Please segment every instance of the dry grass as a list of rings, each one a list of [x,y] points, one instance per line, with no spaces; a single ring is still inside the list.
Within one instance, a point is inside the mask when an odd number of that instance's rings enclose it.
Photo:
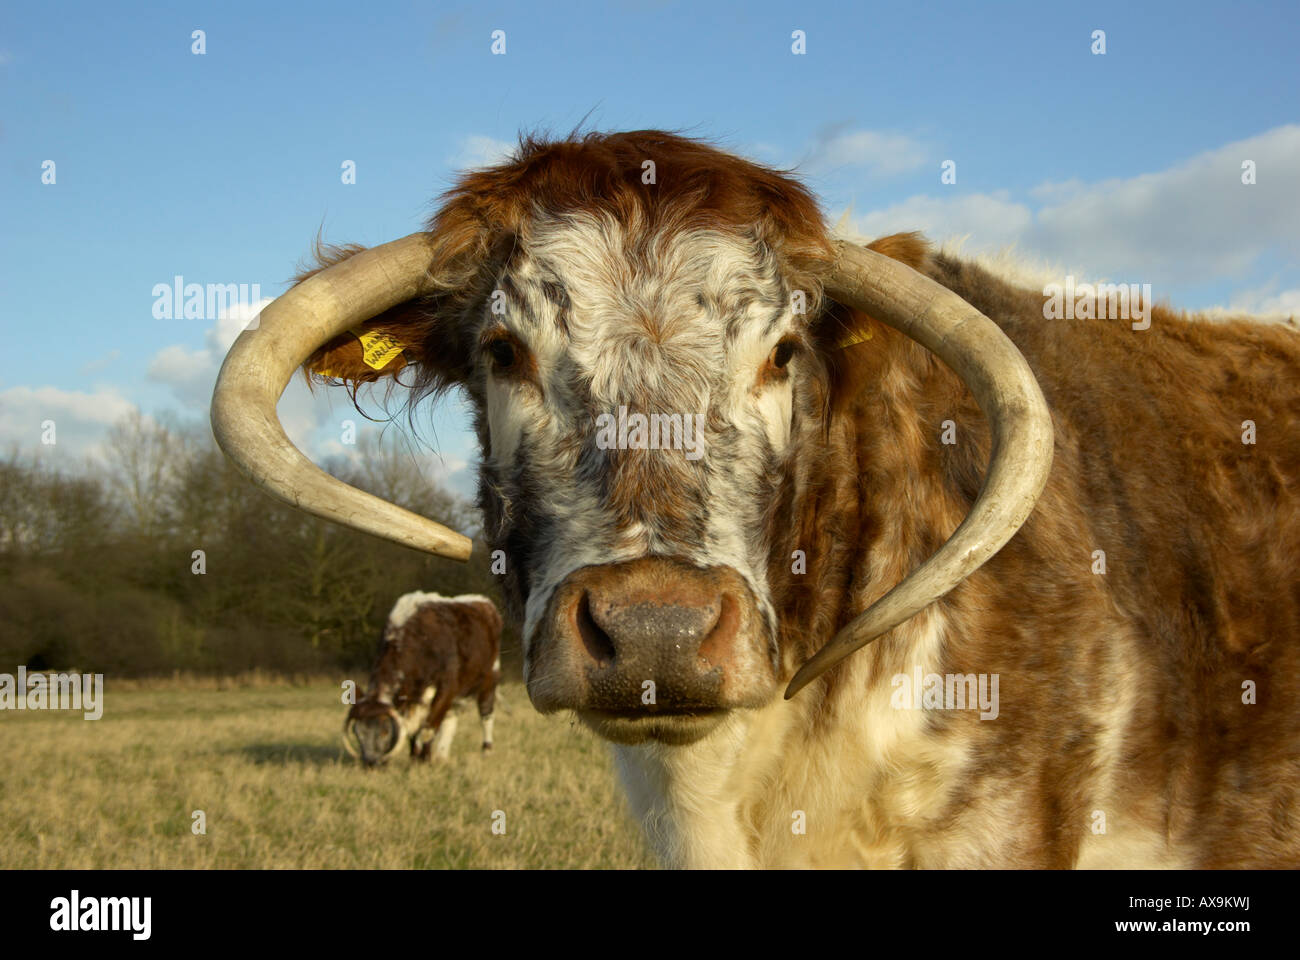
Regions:
[[[86,722],[79,713],[4,711],[0,720],[0,865],[4,868],[643,868],[654,865],[620,798],[607,749],[580,725],[534,713],[521,686],[506,686],[507,711],[498,708],[495,752],[480,756],[478,722],[471,709],[462,720],[450,763],[415,766],[402,755],[384,771],[366,772],[342,750],[339,733],[344,715],[337,682],[295,686],[255,683],[220,690],[180,681],[130,689],[107,685],[103,719]],[[191,813],[206,812],[206,835],[193,835]],[[494,811],[505,812],[505,835],[492,834]]]

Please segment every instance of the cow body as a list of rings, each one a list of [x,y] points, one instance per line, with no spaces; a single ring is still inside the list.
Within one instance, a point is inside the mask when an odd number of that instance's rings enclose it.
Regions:
[[[500,678],[499,646],[502,620],[493,603],[480,595],[444,597],[434,593],[417,592],[404,595],[395,603],[384,628],[379,657],[373,669],[367,693],[350,709],[344,733],[356,736],[362,761],[371,766],[387,760],[407,741],[413,759],[448,758],[457,723],[457,713],[473,699],[482,722],[484,752],[491,749],[496,688]]]

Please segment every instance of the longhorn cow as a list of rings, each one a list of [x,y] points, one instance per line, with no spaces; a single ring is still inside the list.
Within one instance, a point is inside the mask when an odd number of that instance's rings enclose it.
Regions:
[[[321,250],[321,269],[274,302],[230,350],[213,397],[213,426],[224,449],[256,483],[308,511],[426,551],[465,560],[473,548],[500,551],[509,617],[522,628],[528,694],[539,711],[570,710],[612,745],[631,805],[665,863],[676,866],[1300,866],[1300,335],[1287,327],[1189,318],[1137,295],[1120,318],[1112,308],[1056,314],[1044,296],[903,233],[864,246],[833,238],[812,196],[793,178],[690,139],[647,131],[523,142],[510,161],[463,176],[423,232],[377,247]],[[299,367],[349,387],[405,375],[412,403],[455,387],[470,399],[483,455],[478,500],[484,515],[486,545],[346,486],[317,469],[289,444],[274,414],[279,393]]]

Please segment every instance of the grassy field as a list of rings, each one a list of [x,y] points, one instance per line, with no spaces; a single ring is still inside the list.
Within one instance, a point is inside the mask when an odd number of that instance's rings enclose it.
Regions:
[[[462,719],[449,764],[412,765],[403,753],[383,770],[367,772],[342,750],[339,733],[345,713],[336,684],[230,686],[178,681],[129,689],[106,684],[102,720],[84,721],[80,713],[3,711],[0,720],[0,868],[628,868],[654,865],[619,795],[607,748],[580,725],[536,714],[519,685],[506,685],[497,711],[494,753],[480,756],[478,720],[471,709]],[[206,814],[206,835],[192,833],[192,812]],[[492,833],[494,810],[504,812],[504,835]]]

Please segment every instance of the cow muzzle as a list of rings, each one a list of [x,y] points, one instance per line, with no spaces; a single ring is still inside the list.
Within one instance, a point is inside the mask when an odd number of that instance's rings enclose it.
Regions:
[[[569,575],[555,590],[529,647],[528,692],[533,703],[542,713],[571,708],[596,733],[615,742],[634,743],[650,739],[673,743],[690,743],[715,728],[729,709],[760,706],[770,700],[776,689],[775,646],[752,591],[742,577],[728,566],[701,568],[675,558],[649,556],[632,561],[584,567]]]

